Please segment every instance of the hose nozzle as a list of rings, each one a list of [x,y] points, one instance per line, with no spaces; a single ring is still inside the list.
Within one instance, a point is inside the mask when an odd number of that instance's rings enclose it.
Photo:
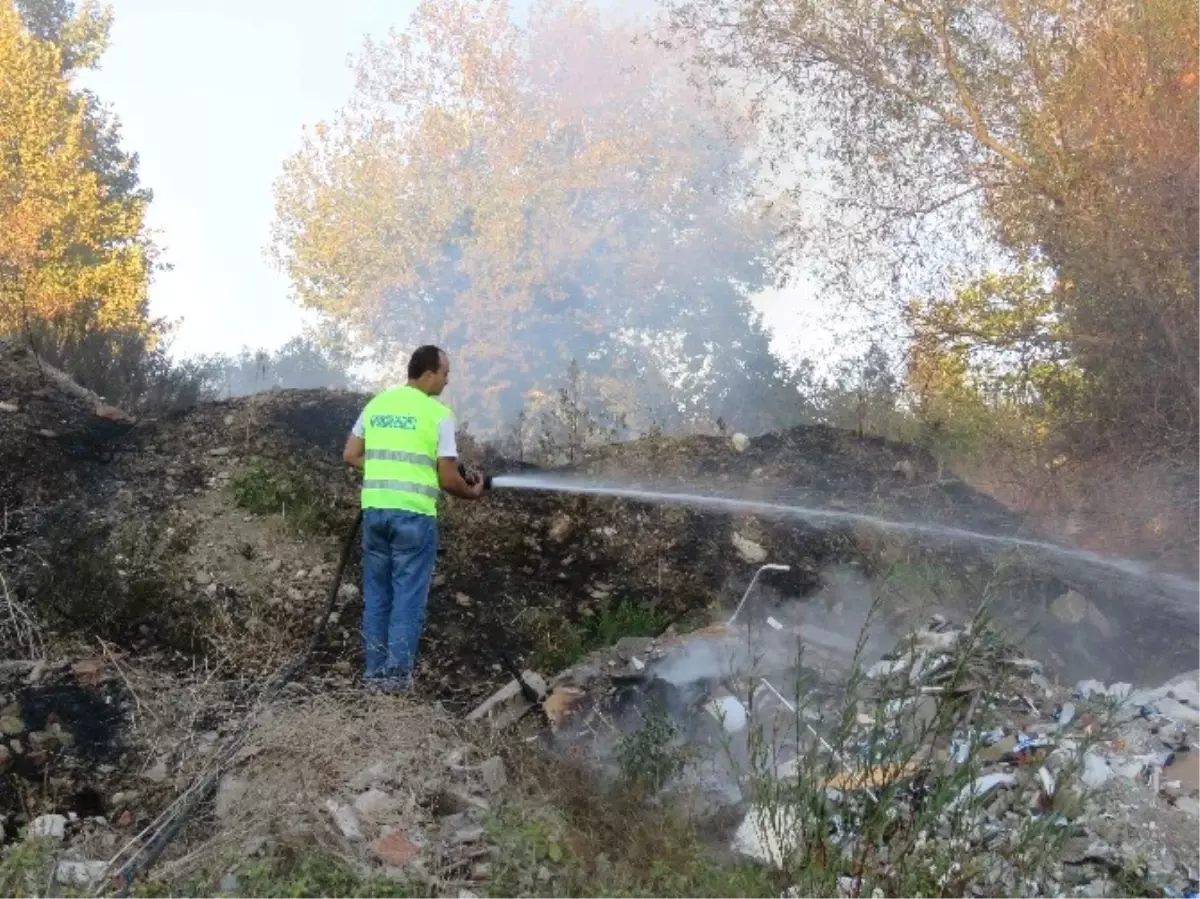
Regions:
[[[482,476],[484,489],[489,491],[492,487],[492,475],[482,475],[476,472],[468,470],[464,463],[459,463],[457,467],[458,471],[465,482],[472,486],[474,486]]]

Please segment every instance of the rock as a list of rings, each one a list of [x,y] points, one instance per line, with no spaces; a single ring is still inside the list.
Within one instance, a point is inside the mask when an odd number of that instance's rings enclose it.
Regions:
[[[458,606],[463,607],[469,607],[473,604],[471,598],[466,594],[458,591],[455,595],[455,601]]]
[[[1064,624],[1079,624],[1085,621],[1107,638],[1112,638],[1112,626],[1100,610],[1080,593],[1072,589],[1061,595],[1050,604],[1050,612]]]
[[[1195,725],[1200,725],[1200,710],[1184,704],[1169,697],[1165,697],[1156,701],[1155,705],[1162,714],[1179,722],[1185,722]]]
[[[11,765],[12,761],[12,754],[10,749],[0,743],[0,774],[5,773]]]
[[[265,567],[266,572],[271,574],[278,573],[282,567],[282,559],[274,558],[269,561]],[[344,584],[343,587],[352,585]]]
[[[908,669],[910,661],[907,657],[894,660],[881,660],[877,662],[868,669],[865,676],[872,679],[880,679],[896,675],[902,673]]]
[[[1183,675],[1168,683],[1166,693],[1168,697],[1194,707],[1200,707],[1200,684],[1194,675]]]
[[[108,869],[108,863],[104,861],[80,861],[64,860],[57,863],[55,871],[55,878],[60,884],[81,887],[87,887],[105,876]]]
[[[134,825],[134,816],[131,810],[125,809],[118,817],[115,823],[118,828],[128,828]]]
[[[0,401],[0,412],[9,413],[14,413],[18,412],[20,408],[16,403],[5,401]]]
[[[166,780],[169,776],[169,770],[165,759],[160,758],[149,768],[141,774],[144,778],[153,782],[160,783]]]
[[[1083,622],[1087,617],[1090,604],[1084,596],[1075,590],[1070,589],[1055,599],[1050,606],[1051,613],[1061,622],[1067,624],[1077,624]]]
[[[1074,694],[1083,699],[1088,699],[1095,695],[1107,696],[1107,688],[1102,682],[1092,679],[1079,681],[1074,688]]]
[[[752,564],[762,563],[767,557],[766,548],[734,531],[731,539],[735,549],[743,560]]]
[[[91,658],[77,661],[71,665],[71,670],[76,679],[85,684],[94,684],[100,681],[107,670],[108,664],[105,658]]]
[[[349,785],[354,792],[361,792],[371,787],[376,787],[387,782],[390,777],[390,769],[383,761],[377,761],[353,777]]]
[[[567,541],[573,533],[575,529],[575,525],[573,521],[569,516],[560,513],[552,519],[548,532],[548,538],[553,542],[557,544],[561,544]]]
[[[61,840],[65,839],[67,820],[65,816],[57,814],[50,814],[37,817],[31,823],[28,830],[29,836]]]
[[[358,599],[360,595],[360,591],[358,587],[352,583],[345,582],[340,585],[338,592],[339,598],[346,601],[352,601]]]
[[[371,844],[370,849],[371,854],[384,865],[396,868],[404,868],[417,857],[420,851],[420,847],[409,839],[402,832],[396,831],[381,836]]]
[[[293,586],[287,589],[287,600],[295,603],[304,601],[304,593],[300,588]]]
[[[373,787],[358,795],[354,801],[354,809],[361,816],[370,821],[377,821],[397,811],[400,805],[398,800],[386,791]]]
[[[25,728],[24,722],[20,718],[10,715],[0,717],[0,734],[9,737],[14,737],[24,732]]]
[[[134,419],[127,413],[118,407],[103,403],[98,403],[94,409],[94,415],[103,419],[120,423],[131,423]]]
[[[224,446],[210,449],[208,452],[208,456],[219,457],[228,455],[231,451],[231,447]]]
[[[495,726],[503,726],[508,724],[506,711],[515,708],[524,709],[528,704],[522,695],[520,684],[514,679],[499,690],[474,709],[466,718],[470,721],[491,720]],[[547,693],[546,681],[541,675],[531,671],[522,671],[522,677],[526,684],[542,697]]]
[[[40,752],[50,752],[60,748],[61,742],[57,735],[46,731],[32,731],[28,737],[30,746],[32,750]]]
[[[479,842],[484,837],[484,831],[483,827],[476,825],[472,825],[456,830],[451,839],[452,845],[464,845]]]
[[[750,438],[743,433],[734,433],[731,439],[731,442],[735,450],[740,453],[748,449],[751,444]]]
[[[360,824],[353,808],[335,799],[331,798],[325,802],[325,807],[330,814],[339,830],[346,839],[352,842],[361,842],[365,839]]]
[[[227,774],[220,779],[214,800],[215,812],[218,821],[224,821],[230,817],[237,806],[247,795],[249,787],[248,782],[241,778]]]
[[[220,892],[231,895],[240,895],[241,891],[240,881],[236,874],[228,873],[221,878],[219,886]]]
[[[507,784],[507,776],[503,760],[498,756],[493,756],[484,761],[480,767],[481,778],[488,792],[495,793],[503,789]]]
[[[1194,818],[1200,818],[1200,801],[1193,797],[1189,796],[1181,796],[1175,800],[1175,807]]]
[[[196,586],[203,587],[213,583],[213,576],[205,571],[200,571],[193,574],[192,581]]]

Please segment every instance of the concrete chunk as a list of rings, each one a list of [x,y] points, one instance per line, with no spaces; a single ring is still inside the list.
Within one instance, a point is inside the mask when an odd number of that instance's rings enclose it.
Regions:
[[[470,721],[490,720],[496,722],[498,717],[515,705],[525,708],[530,704],[522,697],[521,685],[514,679],[508,683],[473,710],[466,718]],[[523,680],[541,696],[545,696],[547,691],[546,680],[539,674],[527,670],[522,672]]]

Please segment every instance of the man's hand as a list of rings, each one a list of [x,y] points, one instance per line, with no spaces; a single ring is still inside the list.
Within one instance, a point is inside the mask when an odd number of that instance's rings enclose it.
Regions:
[[[480,498],[484,491],[484,483],[483,478],[476,478],[475,483],[468,482],[459,472],[456,458],[440,457],[437,461],[438,476],[441,489],[450,495],[463,499],[475,500]]]

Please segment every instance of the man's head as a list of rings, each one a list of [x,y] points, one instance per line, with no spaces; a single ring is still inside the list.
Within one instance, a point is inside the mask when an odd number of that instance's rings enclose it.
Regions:
[[[408,373],[409,385],[414,387],[431,396],[439,396],[448,383],[450,369],[448,357],[444,351],[434,345],[424,345],[414,351],[408,363]]]

